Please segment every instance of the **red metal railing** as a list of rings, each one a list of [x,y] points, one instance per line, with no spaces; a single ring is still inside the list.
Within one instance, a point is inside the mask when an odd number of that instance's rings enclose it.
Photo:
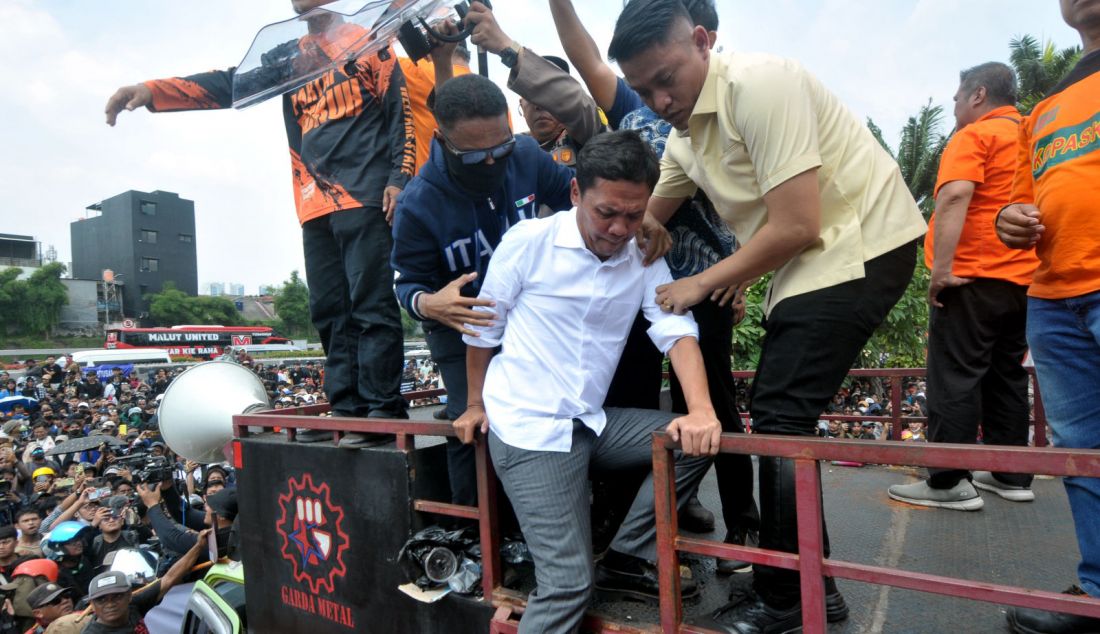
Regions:
[[[881,368],[877,369],[850,369],[849,377],[878,378],[888,379],[891,410],[890,415],[870,416],[857,414],[849,415],[823,414],[819,419],[853,422],[879,422],[890,425],[891,440],[901,440],[902,424],[910,422],[926,422],[928,418],[921,416],[903,416],[901,409],[904,388],[902,381],[908,378],[926,377],[927,372],[926,368]],[[1042,404],[1039,384],[1033,367],[1027,367],[1034,400],[1034,411],[1031,421],[1034,426],[1034,446],[1042,447],[1047,445],[1045,411]],[[734,379],[751,380],[755,373],[751,371],[732,371]],[[750,420],[749,413],[740,413],[747,426]]]
[[[1100,477],[1100,450],[1075,450],[918,443],[884,443],[873,441],[816,439],[758,434],[723,434],[720,452],[780,457],[795,460],[798,554],[731,545],[720,542],[678,536],[672,450],[678,447],[664,432],[654,432],[653,453],[662,632],[703,632],[707,630],[682,625],[679,565],[679,552],[746,561],[800,571],[804,633],[823,634],[826,630],[823,575],[938,594],[1023,607],[1047,609],[1100,618],[1100,600],[1003,585],[900,570],[824,558],[819,461],[830,460],[1067,476]]]
[[[796,490],[800,554],[765,550],[678,536],[671,452],[677,446],[662,432],[654,432],[653,459],[659,561],[661,632],[704,632],[708,630],[683,624],[680,598],[679,551],[746,561],[801,571],[805,633],[825,633],[823,575],[1004,604],[1042,608],[1100,617],[1100,601],[1020,588],[903,571],[824,558],[821,519],[820,478],[817,461],[826,460],[988,470],[993,471],[1100,477],[1100,451],[1004,447],[798,438],[752,434],[723,434],[721,452],[783,457],[796,460]],[[478,520],[480,533],[484,597],[498,608],[491,622],[491,633],[513,634],[526,603],[524,594],[502,587],[496,476],[484,441],[479,437],[475,446],[479,507],[462,506],[431,500],[414,499],[409,502],[416,511]],[[336,445],[345,432],[394,433],[398,449],[411,449],[411,438],[417,435],[455,437],[452,424],[406,420],[323,417],[328,405],[315,405],[234,416],[235,444],[258,429],[284,428],[291,441],[297,428],[333,431]],[[891,379],[894,417],[883,417],[899,426],[900,379],[923,375],[923,370],[902,369],[898,370],[852,370],[852,376],[885,376]],[[619,623],[588,614],[583,628],[593,633],[654,632],[653,627]],[[1035,384],[1036,441],[1045,422],[1037,384]],[[433,397],[443,390],[409,394],[406,399]],[[738,378],[751,377],[751,373],[733,373]],[[857,420],[873,420],[877,417],[858,416]]]

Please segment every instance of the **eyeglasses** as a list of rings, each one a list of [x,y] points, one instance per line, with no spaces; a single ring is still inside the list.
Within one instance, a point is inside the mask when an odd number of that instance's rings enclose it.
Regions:
[[[206,486],[208,487],[213,486],[225,486],[225,482],[222,480],[212,480],[207,482]]]
[[[455,148],[453,143],[444,135],[440,132],[441,135],[444,140],[444,147],[453,155],[459,158],[464,165],[471,165],[485,162],[490,156],[494,161],[503,159],[507,157],[513,152],[516,141],[514,136],[510,136],[510,139],[501,144],[488,148],[472,150],[459,150]]]
[[[48,603],[41,607],[50,607],[59,605],[66,600],[71,601],[70,597],[67,593],[63,593],[56,598]]]

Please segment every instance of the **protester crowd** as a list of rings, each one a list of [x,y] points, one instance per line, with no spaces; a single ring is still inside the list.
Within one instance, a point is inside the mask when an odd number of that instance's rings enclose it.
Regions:
[[[48,356],[41,364],[27,359],[23,373],[0,372],[0,420],[0,590],[0,632],[43,632],[58,618],[69,615],[51,631],[87,632],[142,631],[144,615],[156,606],[171,586],[185,580],[194,564],[208,559],[204,529],[215,530],[220,556],[234,556],[233,524],[237,513],[235,470],[224,464],[199,465],[176,456],[160,438],[156,405],[182,367],[146,372],[127,366],[81,368],[64,357]],[[311,365],[293,364],[291,368],[255,365],[277,403],[304,404],[318,400],[320,375]],[[115,552],[134,549],[145,554],[160,580],[129,596],[152,579],[133,577],[121,562],[115,570]]]

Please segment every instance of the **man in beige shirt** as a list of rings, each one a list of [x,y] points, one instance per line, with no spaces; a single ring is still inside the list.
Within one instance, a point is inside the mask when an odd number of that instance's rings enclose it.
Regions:
[[[656,221],[665,222],[684,200],[701,187],[744,246],[704,272],[657,288],[657,304],[678,314],[711,296],[769,272],[775,273],[765,301],[765,341],[749,399],[755,432],[812,436],[818,419],[872,333],[904,292],[915,266],[916,241],[927,229],[896,165],[857,118],[797,62],[761,54],[712,54],[705,29],[694,27],[680,0],[632,0],[619,17],[609,52],[646,104],[676,129],[668,138],[661,178],[647,209]],[[801,623],[800,589],[797,572],[756,565],[753,595],[723,611],[720,624],[732,632],[784,631]],[[793,462],[765,457],[760,462],[761,547],[796,552]],[[844,619],[848,611],[832,579],[827,582],[827,609],[830,622]]]

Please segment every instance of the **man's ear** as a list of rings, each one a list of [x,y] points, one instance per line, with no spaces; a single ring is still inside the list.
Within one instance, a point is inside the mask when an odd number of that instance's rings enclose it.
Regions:
[[[975,89],[970,98],[971,103],[976,106],[983,104],[987,98],[987,91],[984,86],[980,86]]]
[[[571,202],[575,207],[579,207],[581,199],[581,194],[578,183],[575,177],[571,180],[570,189]]]

